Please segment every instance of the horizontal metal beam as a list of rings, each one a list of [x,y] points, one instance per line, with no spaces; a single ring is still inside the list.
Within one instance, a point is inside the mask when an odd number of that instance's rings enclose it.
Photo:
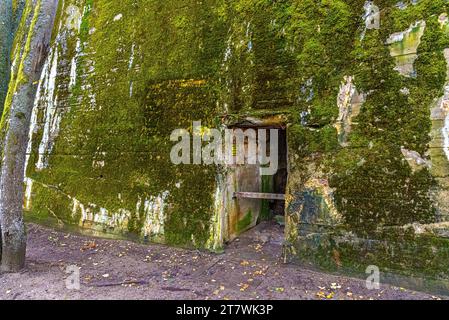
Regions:
[[[234,198],[245,199],[255,199],[274,200],[285,200],[285,194],[264,193],[249,192],[234,192]]]

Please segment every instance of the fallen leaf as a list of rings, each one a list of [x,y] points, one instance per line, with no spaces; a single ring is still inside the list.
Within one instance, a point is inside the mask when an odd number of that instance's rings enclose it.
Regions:
[[[96,245],[95,241],[89,241],[88,243],[87,241],[81,249],[81,251],[84,251],[97,248],[97,243]]]
[[[330,289],[331,288],[333,290],[341,289],[341,286],[336,283],[331,283]]]
[[[240,291],[243,292],[247,290],[249,286],[249,284],[248,284],[244,283],[246,284],[242,284],[238,285],[240,286]]]

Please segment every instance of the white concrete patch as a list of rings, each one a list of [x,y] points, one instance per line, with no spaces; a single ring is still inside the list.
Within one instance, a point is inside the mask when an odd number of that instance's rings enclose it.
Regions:
[[[84,211],[84,207],[77,199],[73,198],[72,199],[73,206],[72,209],[72,218],[75,218],[78,210],[79,208],[82,212]]]
[[[129,59],[128,68],[129,72],[133,67],[134,65],[135,53],[135,44],[132,44],[131,49],[131,54]],[[129,89],[129,97],[132,97],[133,95],[133,82],[131,79]]]
[[[26,181],[26,173],[30,157],[32,151],[33,135],[37,133],[38,129],[37,118],[39,110],[39,105],[41,98],[41,93],[43,84],[47,76],[47,72],[51,56],[49,55],[46,60],[44,65],[38,85],[37,91],[30,120],[30,127],[28,139],[28,143],[27,147],[25,164],[24,169],[24,176]]]
[[[74,58],[72,58],[70,76],[69,89],[71,89],[76,85],[77,75],[77,61],[79,56],[81,52],[81,43],[80,39],[77,39]]]
[[[444,126],[442,130],[443,136],[443,148],[447,159],[449,160],[449,84],[445,86],[445,93],[441,101],[441,103],[440,107],[443,111],[445,115]]]
[[[224,62],[226,62],[231,58],[232,54],[232,50],[231,46],[232,44],[232,40],[230,37],[227,42],[227,45],[224,56]]]
[[[214,213],[211,219],[210,223],[209,234],[209,238],[206,245],[209,249],[218,250],[222,248],[223,244],[223,233],[224,225],[223,220],[225,217],[225,209],[226,205],[225,196],[221,185],[218,185],[215,193],[214,200]]]
[[[439,22],[441,27],[444,28],[449,26],[449,21],[448,14],[446,13],[442,13],[439,17]]]
[[[414,32],[412,31],[418,32],[415,38],[416,39],[412,39],[410,44],[414,45],[403,49],[407,51],[406,53],[416,53],[417,47],[419,46],[419,42],[418,42],[423,34],[426,23],[424,20],[419,20],[421,21],[417,21],[410,26],[407,30],[400,32],[395,33],[393,34],[387,39],[386,44],[390,45],[395,43],[404,41],[408,36]],[[417,41],[412,41],[415,40]]]
[[[135,54],[135,44],[132,44],[131,49],[131,54],[129,60],[128,66],[128,70],[131,70],[134,64]]]
[[[353,83],[353,77],[351,76],[345,76],[343,81],[340,87],[339,93],[337,99],[337,104],[339,107],[339,120],[343,120],[347,115],[348,111],[348,107],[350,104],[353,96],[356,91],[356,89]]]
[[[65,24],[66,28],[70,30],[76,30],[78,33],[80,30],[82,19],[82,15],[80,10],[77,6],[71,5],[69,5],[66,10],[67,18]]]
[[[360,113],[360,109],[366,98],[364,94],[359,94],[354,84],[354,78],[351,76],[345,76],[342,83],[340,87],[339,93],[337,97],[337,105],[339,109],[339,115],[335,124],[339,137],[339,141],[342,146],[347,146],[348,144],[347,137],[351,130],[352,124],[352,119]]]
[[[82,203],[78,200],[74,198],[71,198],[73,203],[72,212],[72,217],[75,218],[79,213],[81,216],[79,223],[80,226],[84,226],[86,222],[87,223],[93,223],[105,226],[112,228],[122,229],[126,229],[128,221],[131,215],[131,211],[124,209],[120,209],[115,212],[109,212],[106,208],[99,207],[95,204],[90,203],[86,205]]]
[[[380,25],[380,21],[379,8],[375,5],[374,1],[366,1],[364,5],[364,8],[365,12],[362,18],[364,21],[365,27],[361,35],[361,40],[362,42],[365,37],[366,33],[368,29],[379,29]]]
[[[25,210],[29,210],[31,209],[32,191],[33,184],[33,180],[29,178],[25,178],[26,187],[24,196],[25,202],[24,206]]]
[[[145,223],[142,229],[142,234],[146,237],[156,236],[164,234],[164,228],[165,220],[166,216],[164,211],[166,206],[166,200],[169,195],[169,191],[166,191],[161,194],[155,197],[150,197],[149,199],[145,199],[144,204]]]
[[[390,49],[390,55],[395,59],[396,65],[395,70],[399,72],[402,76],[411,77],[415,76],[414,63],[418,56],[417,54],[417,50],[419,46],[426,27],[426,23],[423,19],[412,24],[407,30],[390,35],[386,42]]]
[[[105,161],[103,160],[94,160],[92,164],[92,167],[95,168],[103,168],[105,165]]]
[[[42,170],[48,166],[48,155],[52,151],[54,140],[59,132],[59,126],[61,119],[61,114],[57,110],[57,96],[55,96],[56,81],[58,62],[58,47],[50,53],[52,63],[49,69],[43,71],[49,74],[45,78],[43,85],[43,92],[41,99],[43,105],[45,109],[44,128],[42,139],[39,148],[39,153],[38,160],[36,164],[36,170]]]
[[[447,67],[447,78],[443,96],[437,101],[436,106],[432,110],[432,120],[439,120],[439,121],[443,120],[443,127],[441,128],[441,132],[443,143],[442,147],[447,160],[449,161],[449,48],[444,49],[444,55],[446,59]]]
[[[406,149],[403,147],[401,147],[401,151],[405,159],[409,164],[413,171],[414,172],[418,171],[424,168],[430,168],[431,166],[431,162],[423,158],[418,152],[411,150]]]
[[[72,217],[74,218],[80,215],[79,225],[83,226],[87,223],[93,223],[110,227],[110,228],[126,230],[132,214],[128,209],[119,209],[113,213],[105,208],[103,208],[91,203],[85,205],[75,198],[68,196],[72,201]],[[144,200],[140,197],[136,204],[136,213],[139,218],[141,217],[142,204],[143,206],[143,212],[145,216],[144,224],[141,231],[141,235],[146,237],[161,236],[164,234],[164,226],[166,215],[165,216],[166,200],[170,192],[166,191],[161,194]]]

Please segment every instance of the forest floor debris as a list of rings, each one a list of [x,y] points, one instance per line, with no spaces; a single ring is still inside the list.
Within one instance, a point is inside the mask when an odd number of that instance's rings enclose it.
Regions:
[[[120,240],[101,239],[59,231],[28,223],[27,267],[19,274],[0,274],[0,299],[132,299],[217,299],[221,300],[240,299],[318,299],[326,300],[393,299],[424,299],[433,300],[446,298],[387,285],[382,285],[380,290],[368,290],[364,280],[327,274],[310,270],[292,264],[283,264],[281,257],[282,247],[282,227],[274,223],[262,223],[227,246],[224,253],[219,255],[202,251],[174,248],[161,245],[146,245]],[[72,276],[70,266],[80,268],[80,290],[67,290],[67,279]]]

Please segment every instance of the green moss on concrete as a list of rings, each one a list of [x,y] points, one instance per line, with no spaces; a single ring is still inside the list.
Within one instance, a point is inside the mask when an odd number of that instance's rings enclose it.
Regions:
[[[345,42],[339,37],[340,45],[353,49],[341,51],[352,65],[337,64],[338,59],[333,59],[330,64],[334,69],[327,70],[326,75],[339,71],[335,81],[330,75],[322,88],[315,89],[309,80],[303,91],[309,101],[306,110],[309,114],[305,125],[292,125],[289,136],[291,151],[297,159],[291,157],[292,161],[312,161],[325,173],[334,192],[335,204],[344,221],[340,227],[328,227],[323,229],[317,224],[299,225],[300,220],[293,219],[296,213],[305,218],[306,213],[293,205],[290,209],[291,223],[298,224],[299,232],[288,239],[293,246],[293,255],[299,255],[303,261],[309,261],[328,269],[344,268],[361,272],[371,263],[386,270],[412,276],[441,276],[447,278],[444,261],[447,255],[445,240],[434,236],[406,234],[394,230],[380,231],[384,228],[418,222],[423,224],[434,223],[437,219],[431,191],[437,188],[435,180],[427,169],[413,172],[401,153],[401,147],[418,152],[425,157],[429,147],[431,122],[430,117],[430,107],[435,99],[441,96],[446,77],[446,64],[442,50],[447,47],[447,39],[438,22],[438,16],[443,12],[447,12],[447,4],[443,1],[422,1],[415,6],[410,5],[404,11],[392,6],[396,3],[375,3],[382,8],[382,28],[378,30],[368,30],[363,40],[353,38]],[[320,106],[326,99],[319,94],[337,88],[345,75],[354,75],[358,92],[369,92],[349,137],[350,148],[341,148],[335,142],[327,148],[334,135],[324,136],[323,128],[327,125]],[[394,70],[395,62],[385,41],[391,34],[405,30],[417,20],[426,20],[426,28],[418,49],[418,57],[414,64],[416,77],[406,78]],[[316,39],[312,39],[310,52],[326,52]],[[354,1],[350,11],[354,15],[360,14],[363,3]],[[320,58],[312,70],[325,70],[327,59]],[[301,176],[310,176],[307,167],[295,164],[298,169],[306,172]],[[356,35],[362,31],[363,25],[361,20]],[[408,88],[409,94],[400,93],[403,88]],[[312,105],[315,96],[320,104]],[[361,241],[352,240],[351,234]],[[318,22],[314,21],[310,25],[316,26]],[[313,116],[319,114],[317,122]],[[318,5],[311,11],[320,9]],[[313,139],[314,134],[319,140]]]
[[[447,293],[448,288],[447,273],[447,260],[449,256],[448,245],[448,239],[429,234],[416,235],[412,228],[409,229],[389,229],[368,238],[358,237],[354,235],[349,235],[337,230],[301,237],[295,246],[296,258],[302,263],[312,265],[328,272],[347,273],[365,278],[367,266],[377,266],[381,272],[381,283],[388,282],[421,289]]]
[[[42,127],[34,134],[28,175],[35,180],[83,203],[105,208],[111,213],[123,209],[131,212],[121,229],[108,231],[141,237],[146,222],[143,207],[137,208],[138,203],[165,195],[163,234],[149,240],[194,247],[204,247],[210,237],[218,170],[214,167],[172,165],[168,158],[172,144],[168,138],[173,129],[184,128],[191,130],[192,120],[201,120],[204,126],[215,127],[224,123],[236,123],[247,117],[264,118],[268,115],[283,115],[288,123],[289,164],[288,209],[287,226],[292,252],[319,264],[331,267],[341,264],[356,269],[372,261],[392,270],[411,268],[426,275],[442,273],[445,240],[392,233],[379,233],[383,228],[397,227],[416,222],[425,224],[436,222],[436,212],[431,193],[437,186],[428,168],[414,172],[402,155],[401,148],[418,152],[425,158],[429,148],[431,124],[430,106],[441,94],[447,76],[443,49],[449,46],[448,36],[439,25],[437,17],[448,9],[444,0],[424,0],[401,11],[393,0],[375,1],[382,9],[382,26],[380,30],[365,30],[363,18],[365,0],[307,0],[273,1],[264,0],[146,1],[67,0],[58,13],[62,28],[54,39],[59,55],[56,96],[64,111],[47,169],[35,170]],[[386,42],[392,33],[404,31],[419,19],[427,22],[414,63],[415,76],[405,77],[395,70],[396,63]],[[359,115],[353,118],[347,148],[340,145],[335,124],[339,114],[337,100],[341,84],[345,76],[353,76],[358,92],[367,94]],[[43,187],[33,190],[32,216],[47,216],[52,213],[44,207],[48,197]],[[79,32],[65,29],[66,7],[74,4],[83,14]],[[70,223],[79,223],[80,216],[71,218],[67,196],[54,200],[54,212]],[[414,261],[413,257],[422,245],[425,256],[433,246],[439,253],[426,272],[424,262]],[[83,53],[76,59],[77,79],[75,86],[68,89],[70,67],[78,39]],[[318,209],[309,212],[325,224],[303,223],[307,217],[300,204]],[[363,240],[364,246],[341,237],[352,233]],[[332,233],[325,229],[337,219],[342,225],[332,225]],[[40,110],[37,121],[45,121],[44,113]],[[301,245],[309,230],[312,235]],[[405,242],[403,251],[398,243]]]
[[[253,220],[253,215],[251,211],[248,211],[242,219],[238,221],[237,226],[237,232],[241,232],[248,229]]]
[[[74,55],[76,40],[80,39],[83,54],[77,58],[77,84],[67,92],[64,86],[58,86],[56,95],[67,108],[60,125],[60,131],[46,169],[39,171],[32,166],[28,167],[28,175],[35,180],[49,186],[57,186],[59,192],[72,197],[84,205],[91,204],[107,209],[110,214],[123,210],[130,212],[123,233],[143,237],[142,229],[145,223],[144,202],[167,193],[162,235],[151,240],[186,246],[204,247],[210,236],[210,229],[216,185],[214,167],[184,167],[171,165],[169,156],[172,145],[169,139],[171,131],[178,128],[189,128],[193,120],[201,120],[205,126],[213,126],[215,122],[218,79],[214,74],[220,67],[224,43],[217,43],[214,39],[223,35],[226,29],[215,16],[213,0],[201,5],[195,2],[175,1],[164,4],[158,1],[130,3],[112,3],[108,1],[68,1],[65,6],[76,5],[83,13],[80,31],[55,41],[59,49],[59,65],[70,62]],[[37,151],[43,133],[41,128],[34,136],[30,163],[35,164],[38,156]],[[58,66],[57,83],[68,84],[69,78]],[[41,190],[33,192],[33,199],[41,198]],[[62,7],[62,36],[66,16]],[[66,52],[58,41],[64,41]],[[152,21],[152,27],[148,28],[148,21]],[[45,120],[41,112],[39,118]],[[37,213],[33,208],[31,215]],[[140,200],[140,209],[136,208]]]
[[[271,219],[270,205],[270,201],[268,200],[262,200],[261,209],[258,220],[262,221],[266,221]],[[273,193],[273,176],[262,176],[262,182],[261,191],[264,193]]]

